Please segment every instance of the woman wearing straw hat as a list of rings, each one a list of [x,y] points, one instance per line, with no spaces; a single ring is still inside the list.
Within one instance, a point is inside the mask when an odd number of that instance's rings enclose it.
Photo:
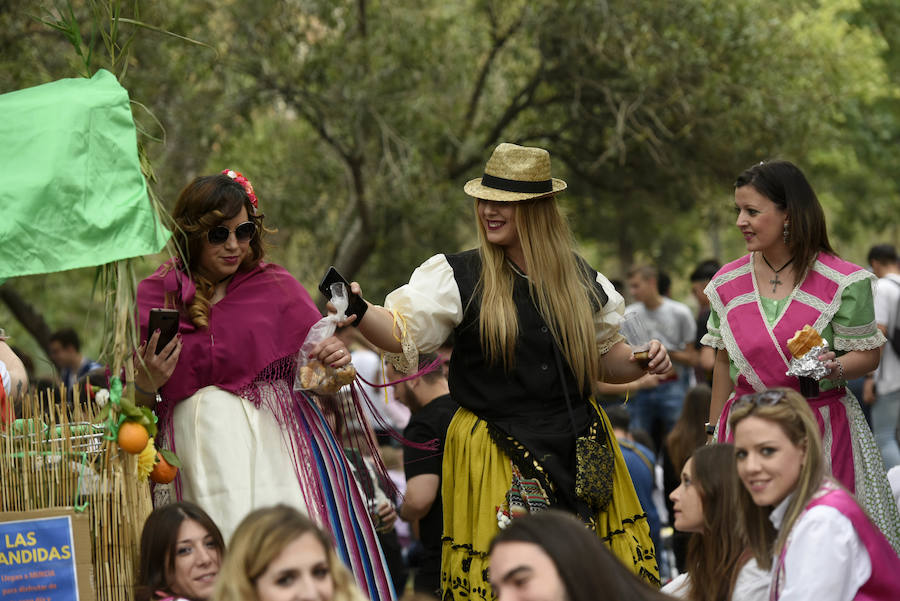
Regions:
[[[551,176],[548,151],[503,143],[494,150],[482,177],[467,183],[464,191],[474,198],[480,248],[453,255],[437,254],[414,271],[408,284],[389,294],[383,307],[367,304],[362,316],[350,316],[369,340],[390,352],[395,368],[406,373],[417,365],[418,352],[434,352],[452,332],[456,339],[449,372],[451,394],[460,407],[448,431],[443,462],[443,481],[452,485],[443,489],[444,532],[441,583],[445,598],[492,599],[492,590],[486,578],[488,545],[499,527],[514,517],[553,506],[578,514],[629,568],[649,581],[658,583],[658,570],[647,524],[606,416],[591,398],[597,381],[630,382],[644,374],[618,330],[624,301],[607,279],[574,253],[571,233],[553,198],[567,186]],[[664,373],[671,365],[664,346],[651,342],[649,372]],[[360,286],[354,282],[351,290],[362,296]]]

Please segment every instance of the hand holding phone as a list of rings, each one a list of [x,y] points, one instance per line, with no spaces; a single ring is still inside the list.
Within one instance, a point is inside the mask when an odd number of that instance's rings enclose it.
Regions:
[[[179,315],[178,311],[174,309],[152,308],[150,312],[148,324],[148,340],[158,328],[160,331],[155,350],[155,354],[159,354],[178,332],[179,322]]]
[[[349,301],[348,307],[346,311],[347,315],[354,315],[357,317],[351,325],[357,326],[368,308],[368,304],[357,294],[351,292],[350,283],[338,272],[334,266],[331,266],[326,273],[318,287],[320,291],[326,299],[331,300],[332,296],[331,285],[335,283],[343,283],[346,289]]]

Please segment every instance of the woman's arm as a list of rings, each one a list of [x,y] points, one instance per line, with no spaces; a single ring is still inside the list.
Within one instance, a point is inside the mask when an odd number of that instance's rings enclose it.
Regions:
[[[631,382],[640,378],[646,373],[655,374],[661,374],[670,370],[672,366],[665,347],[657,340],[651,340],[649,354],[650,361],[648,370],[644,370],[635,359],[630,346],[623,341],[617,342],[606,353],[601,356],[600,365],[600,371],[605,382],[613,384],[621,384]]]
[[[383,307],[372,304],[366,301],[368,308],[358,324],[359,331],[368,341],[380,348],[393,353],[398,353],[402,351],[401,343],[394,337],[394,318],[392,313]],[[357,282],[351,282],[351,291],[357,294],[362,298],[361,288]],[[343,323],[351,323],[355,316],[348,316],[348,320]]]
[[[713,370],[713,377],[709,415],[709,423],[714,424],[718,422],[720,414],[727,400],[733,391],[734,384],[730,376],[730,361],[727,351],[723,349],[716,349],[715,354],[715,360]]]
[[[703,345],[699,351],[699,356],[697,365],[703,370],[710,373],[714,368],[716,352],[714,348]]]
[[[598,383],[597,389],[600,394],[621,396],[638,392],[638,391],[657,387],[661,378],[657,375],[647,373],[635,380],[627,383],[619,384],[614,384],[602,381]]]
[[[830,371],[828,378],[834,380],[852,380],[868,374],[876,369],[879,364],[881,356],[881,347],[873,349],[854,351],[850,351],[838,357],[831,351],[819,356],[820,361],[823,361]]]
[[[412,345],[420,352],[431,352],[440,346],[462,320],[464,312],[459,288],[452,269],[443,253],[428,259],[412,273],[408,283],[396,289],[387,296],[383,307],[366,302],[367,309],[358,325],[360,333],[373,344],[391,353],[400,354],[409,351]],[[362,292],[358,282],[352,282],[350,290],[362,298]]]
[[[826,377],[831,380],[851,380],[865,375],[876,369],[879,363],[885,338],[876,320],[873,291],[873,281],[867,278],[852,283],[845,288],[841,296],[841,304],[832,320],[833,337],[831,348],[836,350],[859,349],[849,351],[837,358],[834,350],[821,354],[819,358],[831,372]]]

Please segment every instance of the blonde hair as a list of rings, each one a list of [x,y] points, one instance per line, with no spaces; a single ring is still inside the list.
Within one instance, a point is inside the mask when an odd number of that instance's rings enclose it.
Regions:
[[[571,232],[553,197],[548,197],[515,203],[517,233],[528,269],[528,285],[530,295],[576,378],[580,391],[593,390],[599,378],[599,350],[596,340],[594,313],[601,305],[597,292],[585,269],[578,264]],[[489,361],[494,364],[501,363],[509,370],[513,365],[519,324],[513,297],[514,270],[506,259],[503,247],[488,242],[482,221],[477,218],[482,266],[478,286],[482,295],[479,324],[482,348]],[[476,198],[475,211],[477,216],[478,202]]]
[[[313,533],[326,551],[328,566],[334,585],[334,601],[365,601],[365,597],[353,580],[353,576],[336,555],[328,537],[312,520],[295,509],[284,504],[256,510],[247,515],[237,528],[230,541],[229,553],[223,563],[212,597],[213,601],[260,601],[254,584],[286,546],[307,533]]]
[[[746,488],[742,487],[739,497],[740,514],[744,516],[745,528],[751,548],[758,563],[764,569],[770,569],[773,557],[781,553],[791,529],[809,501],[822,484],[825,468],[822,442],[817,421],[805,398],[793,389],[777,388],[766,392],[781,392],[784,396],[773,404],[746,403],[737,405],[728,417],[732,432],[742,420],[752,416],[767,420],[779,426],[792,444],[805,450],[805,458],[801,467],[799,477],[780,529],[777,535],[769,519],[770,508],[756,505]]]

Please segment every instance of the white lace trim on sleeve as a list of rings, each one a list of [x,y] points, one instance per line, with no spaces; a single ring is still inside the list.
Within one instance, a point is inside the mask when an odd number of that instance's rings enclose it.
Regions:
[[[595,316],[596,341],[601,355],[606,354],[614,345],[626,339],[619,332],[619,325],[621,324],[625,305],[623,297],[617,292],[611,282],[604,276],[598,272],[596,280],[601,286],[608,298],[607,302]]]
[[[432,352],[438,349],[463,318],[463,309],[459,290],[451,267],[442,253],[428,259],[412,273],[409,283],[389,293],[383,305],[394,315],[394,334],[402,348],[402,352],[385,354],[394,368],[403,373],[411,373],[418,364],[418,352]]]

